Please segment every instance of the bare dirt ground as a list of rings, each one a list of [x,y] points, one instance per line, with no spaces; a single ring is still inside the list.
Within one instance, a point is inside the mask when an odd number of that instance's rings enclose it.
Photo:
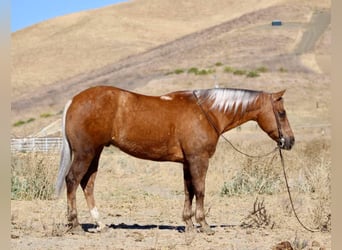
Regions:
[[[296,146],[292,151],[284,153],[292,183],[300,183],[300,171],[312,166],[301,150],[317,140],[330,141],[330,106],[331,101],[329,67],[331,29],[326,20],[330,10],[321,7],[322,14],[313,19],[318,6],[285,4],[253,12],[204,30],[183,37],[140,54],[132,56],[89,73],[83,74],[42,87],[12,100],[13,121],[35,117],[44,112],[58,113],[67,99],[82,89],[97,84],[115,85],[147,94],[160,94],[175,90],[213,87],[215,83],[214,75],[198,76],[187,74],[165,74],[176,69],[203,68],[215,68],[216,80],[220,86],[249,88],[273,91],[286,88],[285,103],[290,122],[296,136]],[[88,229],[93,226],[82,192],[78,190],[77,201],[79,217],[83,230],[76,233],[63,233],[66,208],[66,196],[55,200],[43,201],[37,200],[29,201],[11,200],[11,244],[13,249],[201,249],[269,249],[283,241],[289,241],[295,249],[331,249],[331,231],[312,233],[305,231],[293,217],[285,191],[270,195],[259,195],[258,200],[264,199],[265,210],[270,217],[270,223],[259,227],[243,228],[241,224],[251,212],[257,195],[242,195],[229,198],[220,194],[225,182],[230,180],[246,161],[241,155],[233,152],[229,145],[220,142],[217,152],[211,162],[207,178],[206,200],[207,218],[215,233],[212,237],[201,233],[185,233],[181,215],[184,197],[181,165],[170,163],[161,163],[139,160],[125,155],[112,148],[106,149],[101,160],[95,188],[96,201],[103,221],[108,227],[106,231],[99,233],[89,233]],[[226,135],[239,146],[250,149],[250,145],[256,145],[252,152],[261,153],[274,146],[268,137],[255,128],[255,124],[246,124],[241,131],[233,130]],[[294,192],[295,206],[304,222],[311,225],[322,199],[315,194]],[[38,118],[35,122],[12,130],[14,136],[27,136],[60,118],[60,114],[44,119]],[[248,78],[223,72],[225,66],[250,70],[263,65],[269,70],[256,78]],[[320,30],[321,35],[307,40],[306,46],[301,47],[301,41],[306,38],[307,30]],[[268,23],[276,17],[287,21],[282,27],[272,28]],[[324,199],[325,204],[321,204],[322,210],[329,214],[331,199]],[[59,155],[49,154],[57,165],[51,166],[51,171],[56,173]],[[331,157],[328,152],[319,157],[319,162],[330,162]],[[279,158],[274,165],[275,172],[281,172]],[[315,180],[318,184],[323,177],[321,173]],[[217,62],[221,62],[224,66],[212,66]],[[316,167],[324,164],[317,163]]]

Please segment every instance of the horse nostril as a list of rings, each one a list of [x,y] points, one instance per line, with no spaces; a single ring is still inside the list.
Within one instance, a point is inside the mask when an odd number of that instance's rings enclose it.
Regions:
[[[279,140],[278,145],[282,148],[284,148],[286,144],[286,142],[285,138],[281,137]]]
[[[279,139],[278,144],[280,148],[287,150],[291,150],[293,145],[294,145],[295,140],[294,137],[287,138],[283,138],[283,137]]]
[[[291,148],[295,143],[295,138],[293,137],[290,138],[290,142]]]
[[[288,144],[288,150],[292,149],[293,145],[294,145],[295,141],[294,137],[291,137]]]

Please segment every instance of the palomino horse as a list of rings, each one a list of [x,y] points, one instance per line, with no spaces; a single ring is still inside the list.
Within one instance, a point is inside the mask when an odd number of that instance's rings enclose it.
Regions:
[[[183,163],[185,199],[183,213],[183,219],[186,224],[186,230],[194,230],[192,219],[193,214],[200,225],[200,230],[209,234],[213,233],[205,219],[204,207],[205,181],[209,159],[214,154],[218,140],[221,134],[237,126],[250,120],[254,120],[281,148],[290,150],[294,143],[294,136],[287,119],[282,97],[286,90],[276,93],[238,89],[220,88],[189,91],[180,91],[161,96],[147,96],[108,86],[98,86],[84,90],[67,103],[64,110],[62,130],[63,136],[63,145],[60,165],[56,188],[57,195],[61,193],[65,179],[67,192],[67,216],[69,224],[72,228],[78,225],[76,205],[76,188],[81,184],[89,210],[99,230],[104,227],[99,218],[99,214],[95,204],[93,190],[100,156],[104,146],[114,145],[126,153],[139,158],[157,161],[169,161]],[[196,206],[194,214],[192,210],[192,203],[196,195]]]

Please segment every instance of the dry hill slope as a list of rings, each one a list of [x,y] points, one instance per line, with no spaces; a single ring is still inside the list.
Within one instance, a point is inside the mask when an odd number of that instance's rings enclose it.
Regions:
[[[96,69],[124,58],[130,55],[145,51],[158,45],[168,42],[185,35],[237,17],[245,13],[277,4],[285,0],[253,0],[243,3],[232,0],[195,1],[171,0],[145,0],[124,3],[94,10],[81,12],[49,20],[19,31],[12,34],[12,46],[11,50],[12,64],[12,96],[16,98],[38,86],[50,84],[55,81],[67,78],[79,73]]]

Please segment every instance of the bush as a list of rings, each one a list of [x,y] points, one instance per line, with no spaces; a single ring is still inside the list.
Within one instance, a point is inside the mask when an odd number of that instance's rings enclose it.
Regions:
[[[234,71],[235,70],[231,67],[227,66],[224,68],[224,72],[229,73],[233,73]]]
[[[236,75],[245,75],[246,74],[246,70],[244,70],[236,69],[238,70],[234,70],[233,74]]]
[[[257,193],[260,194],[272,194],[278,192],[281,185],[280,181],[279,172],[275,173],[272,166],[272,162],[273,158],[270,162],[260,159],[254,159],[248,158],[245,162],[243,167],[229,182],[225,182],[223,187],[221,191],[221,195],[227,195],[228,197],[232,196]]]
[[[256,71],[262,73],[266,73],[268,70],[266,67],[262,66],[258,68],[257,67]]]
[[[256,71],[252,71],[248,72],[249,73],[245,76],[247,77],[251,77],[252,78],[260,76],[260,74]]]
[[[206,75],[211,74],[216,72],[215,69],[199,69],[195,67],[190,68],[187,72],[187,73],[191,74],[192,73],[196,75]]]
[[[25,200],[40,199],[52,199],[54,192],[55,179],[57,174],[57,168],[58,164],[59,156],[58,154],[50,154],[42,153],[31,152],[27,153],[17,153],[12,155],[11,164],[11,199]]]
[[[192,73],[196,75],[196,73],[197,75],[199,71],[198,68],[194,67],[193,67],[189,69],[188,69],[187,73],[190,73],[188,74]]]
[[[184,69],[177,69],[173,72],[176,74],[180,74],[184,73]]]
[[[211,69],[205,70],[207,69],[203,69],[199,71],[198,72],[196,75],[206,75],[210,74],[215,73],[215,70]]]
[[[184,69],[174,69],[176,70],[165,73],[165,75],[180,74],[184,73]]]
[[[279,72],[286,73],[287,71],[285,68],[281,67],[279,68]]]
[[[35,118],[30,118],[25,122],[28,123],[35,121]]]
[[[29,118],[29,119],[25,121],[21,120],[20,120],[13,124],[14,127],[20,126],[31,122],[35,121],[35,118]]]
[[[15,127],[20,126],[26,123],[25,121],[21,120],[18,121],[12,125]]]
[[[42,118],[47,118],[52,116],[52,114],[48,113],[43,113],[39,116]]]

